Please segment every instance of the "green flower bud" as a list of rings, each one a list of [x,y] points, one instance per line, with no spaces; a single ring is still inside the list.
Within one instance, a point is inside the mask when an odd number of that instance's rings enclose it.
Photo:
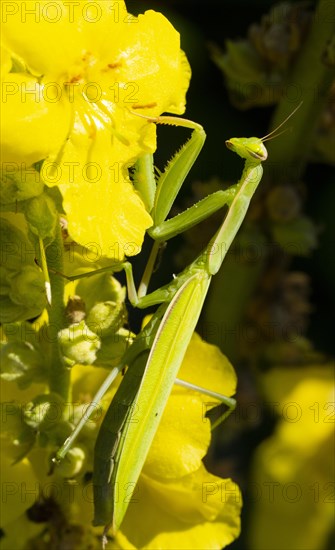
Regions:
[[[294,5],[284,2],[275,6],[269,13],[264,16],[259,24],[253,24],[249,29],[247,39],[235,41],[227,41],[225,54],[215,46],[211,47],[213,60],[224,74],[232,102],[237,108],[246,109],[254,106],[275,104],[281,97],[288,73],[297,53],[302,45],[310,25],[311,15],[305,2],[299,2]]]
[[[8,381],[16,381],[19,387],[23,389],[33,383],[43,382],[46,378],[45,361],[40,353],[28,342],[10,342],[2,345],[0,354],[1,378],[2,378]]]
[[[19,273],[11,279],[11,289],[9,295],[13,302],[36,310],[36,315],[42,311],[46,304],[45,287],[45,283],[43,275],[37,267],[29,266],[24,266],[20,273]]]
[[[36,431],[24,423],[22,416],[22,406],[21,404],[17,406],[17,412],[14,418],[10,418],[11,410],[9,407],[13,407],[13,403],[2,403],[2,412],[5,416],[5,421],[1,423],[1,432],[2,436],[1,443],[1,448],[2,454],[6,454],[11,460],[14,463],[21,461],[30,451],[36,442]]]
[[[0,296],[5,296],[9,294],[10,290],[10,282],[7,277],[8,277],[8,271],[2,266],[0,266]]]
[[[48,415],[51,419],[53,413],[56,420],[54,423],[47,425],[45,431],[39,431],[39,440],[38,442],[40,446],[50,446],[59,448],[70,435],[73,432],[74,424],[60,417],[59,413],[57,421],[57,414],[58,410],[61,411],[61,406],[59,409],[55,409],[48,411]],[[62,410],[62,414],[64,417],[64,410]],[[64,404],[64,408],[67,406]]]
[[[36,235],[42,239],[49,238],[54,239],[55,231],[58,220],[58,214],[54,202],[47,194],[43,193],[37,197],[35,197],[28,201],[25,210],[25,215],[29,225],[29,227],[33,234]]]
[[[101,302],[105,302],[109,301],[117,303],[124,302],[125,298],[126,290],[117,280],[108,273],[102,273],[85,279],[80,280],[76,288],[76,293],[84,300],[87,312],[89,312],[94,305]]]
[[[82,447],[76,446],[69,450],[64,458],[57,467],[57,474],[65,478],[72,478],[78,475],[81,471],[85,462],[86,457],[86,453]]]
[[[22,319],[27,319],[32,318],[35,316],[33,312],[21,305],[14,304],[8,296],[0,296],[0,322],[4,324],[11,323],[16,321],[20,321]]]
[[[36,171],[34,172],[32,168],[28,171],[18,169],[17,164],[8,162],[3,164],[0,174],[0,203],[8,205],[40,195],[43,191],[44,184],[43,183],[39,173]]]
[[[12,224],[6,217],[0,217],[0,230],[1,252],[1,263],[4,270],[18,272],[22,267],[22,265],[30,264],[34,261],[31,253],[35,254],[30,242],[26,236],[17,226]],[[16,216],[14,213],[11,217],[12,221],[16,222]],[[22,214],[17,216],[21,218]]]
[[[40,432],[46,432],[55,428],[62,419],[64,403],[61,397],[55,393],[51,393],[49,394],[43,394],[38,396],[32,401],[25,406],[24,415],[24,420],[27,425]]]
[[[113,335],[107,338],[102,340],[101,347],[97,353],[96,365],[99,366],[104,367],[109,369],[117,365],[127,349],[130,346],[135,335],[128,330],[122,328]]]
[[[73,324],[66,328],[59,331],[58,338],[61,351],[68,366],[72,366],[77,363],[87,365],[93,364],[96,359],[96,354],[101,345],[100,340],[96,333],[92,332],[87,326],[83,320],[82,322]]]
[[[40,270],[34,262],[35,254],[34,248],[24,233],[16,227],[6,218],[1,218],[1,244],[2,248],[1,261],[2,265],[1,269],[0,302],[1,307],[0,322],[5,323],[27,320],[39,315],[45,306],[46,302],[44,282],[44,278]],[[11,219],[20,223],[23,216],[12,214]]]
[[[87,326],[103,337],[109,334],[117,332],[124,322],[125,310],[123,302],[117,302],[108,301],[104,302],[98,303],[92,307],[86,320]]]

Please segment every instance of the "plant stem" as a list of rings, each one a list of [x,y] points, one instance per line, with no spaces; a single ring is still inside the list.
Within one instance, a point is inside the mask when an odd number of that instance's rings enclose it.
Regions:
[[[288,132],[281,138],[275,139],[267,143],[270,164],[274,167],[272,180],[276,178],[275,184],[299,181],[302,175],[315,137],[315,132],[321,113],[324,108],[334,76],[334,71],[322,61],[327,43],[330,39],[335,30],[335,3],[328,0],[320,0],[315,13],[311,29],[295,64],[292,69],[291,75],[286,83],[284,96],[279,103],[272,121],[271,130],[277,126],[289,116],[295,106],[302,100],[303,104],[292,119],[292,131]],[[265,162],[265,176],[270,174],[266,170]],[[280,169],[284,165],[285,170]]]
[[[70,371],[64,364],[60,351],[58,343],[58,331],[65,327],[64,308],[64,279],[56,273],[63,271],[63,245],[60,226],[54,240],[46,249],[46,257],[50,275],[51,292],[52,302],[48,312],[49,316],[49,336],[51,343],[50,372],[49,385],[50,391],[58,393],[66,402],[69,399],[70,385]]]

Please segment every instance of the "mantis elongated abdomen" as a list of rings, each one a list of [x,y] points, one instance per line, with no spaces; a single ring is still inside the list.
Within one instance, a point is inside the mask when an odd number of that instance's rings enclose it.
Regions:
[[[171,301],[164,315],[154,340],[145,368],[143,377],[133,404],[135,415],[132,422],[127,422],[121,435],[120,446],[123,452],[119,454],[117,467],[113,471],[109,485],[117,486],[119,496],[118,507],[111,503],[112,511],[111,517],[113,530],[116,531],[120,525],[129,502],[129,488],[134,489],[139,475],[162,415],[166,403],[200,314],[210,281],[210,276],[206,273],[197,273],[185,282]],[[94,523],[99,525],[99,518],[95,515]]]

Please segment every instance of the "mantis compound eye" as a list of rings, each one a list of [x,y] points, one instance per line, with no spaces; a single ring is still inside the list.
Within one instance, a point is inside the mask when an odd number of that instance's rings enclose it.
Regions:
[[[257,149],[253,149],[253,150],[248,148],[248,151],[251,156],[256,159],[260,161],[264,161],[267,159],[268,155],[267,151],[263,143],[260,143]]]

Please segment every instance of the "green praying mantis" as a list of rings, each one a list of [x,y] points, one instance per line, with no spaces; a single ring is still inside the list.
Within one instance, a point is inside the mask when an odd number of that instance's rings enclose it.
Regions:
[[[229,408],[219,420],[220,422],[235,408],[235,400],[177,379],[178,372],[200,315],[212,277],[220,268],[227,252],[243,221],[252,198],[261,180],[263,172],[262,164],[267,158],[267,150],[263,142],[278,135],[277,131],[287,120],[283,121],[274,131],[261,138],[233,138],[226,141],[227,147],[238,154],[245,162],[240,180],[228,189],[214,193],[173,218],[166,220],[177,194],[205,141],[205,132],[200,125],[185,119],[166,116],[156,117],[145,117],[149,123],[183,126],[192,130],[192,136],[172,159],[156,183],[154,176],[152,156],[146,154],[136,163],[135,180],[136,186],[152,216],[154,224],[148,233],[155,241],[137,293],[134,282],[131,263],[123,262],[118,270],[125,269],[129,300],[135,307],[143,308],[160,304],[149,322],[135,339],[125,354],[120,365],[112,370],[94,398],[93,404],[98,402],[121,370],[128,367],[116,394],[103,420],[95,445],[93,478],[94,500],[94,525],[104,526],[103,545],[107,543],[107,535],[110,528],[115,533],[121,525],[174,383],[205,393],[224,403]],[[199,223],[224,206],[228,207],[227,212],[220,227],[200,255],[168,284],[147,295],[147,289],[161,243]],[[54,458],[56,464],[63,459],[94,408],[89,409]],[[288,117],[289,119],[301,105],[299,104]]]

